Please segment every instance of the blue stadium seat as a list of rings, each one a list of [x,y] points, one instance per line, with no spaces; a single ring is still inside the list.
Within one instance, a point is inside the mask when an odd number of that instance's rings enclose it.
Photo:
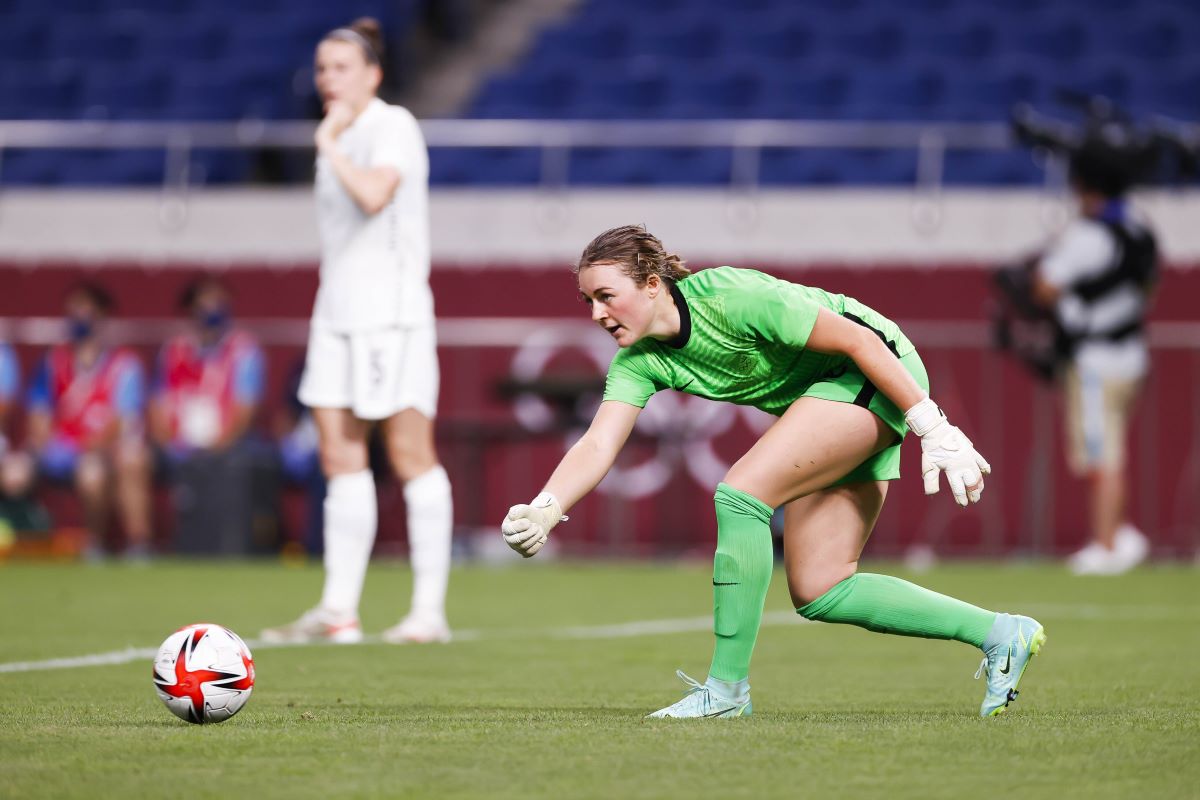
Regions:
[[[184,120],[240,120],[246,113],[246,104],[236,85],[231,83],[227,76],[207,70],[194,74],[181,75],[172,82],[168,98],[167,112],[174,118]]]
[[[0,113],[9,118],[49,118],[64,119],[78,117],[80,113],[79,103],[80,69],[70,62],[29,62],[16,64],[10,62],[0,76]]]
[[[662,28],[639,25],[627,34],[631,36],[633,49],[640,54],[657,57],[667,63],[677,64],[686,67],[697,61],[705,61],[719,58],[723,53],[721,27],[715,19],[701,17],[693,20],[681,21]]]
[[[132,62],[138,54],[139,37],[137,32],[124,26],[116,27],[104,18],[96,16],[57,17],[52,27],[48,45],[49,55],[56,59],[95,64],[120,64]]]
[[[581,63],[588,65],[597,60],[620,62],[632,55],[631,37],[626,26],[618,23],[600,23],[592,26],[582,27],[567,25],[547,29],[532,50],[526,57],[526,62],[542,69],[568,68]]]
[[[259,68],[273,67],[276,75],[282,77],[290,74],[298,68],[312,63],[313,50],[317,42],[315,38],[308,38],[284,26],[265,27],[271,22],[268,18],[244,28],[239,26],[229,30],[226,39],[226,57],[230,65],[252,64]]]
[[[915,183],[917,158],[915,152],[902,152],[883,150],[853,150],[831,149],[808,150],[771,148],[763,151],[760,167],[760,181],[765,185],[804,185],[823,186],[850,183],[864,185],[911,185]]]
[[[577,87],[573,103],[573,116],[587,118],[612,118],[643,119],[660,117],[668,100],[668,82],[665,73],[653,68],[634,68],[627,71],[591,76]]]
[[[195,185],[210,185],[243,182],[250,178],[253,156],[249,151],[221,149],[198,149],[189,152],[189,183]]]
[[[822,33],[817,39],[820,51],[834,58],[845,60],[850,56],[864,68],[870,68],[874,65],[890,65],[900,60],[907,51],[907,38],[903,23],[896,19],[872,17],[864,21],[830,14],[826,19],[838,19],[838,26]]]
[[[84,75],[78,102],[88,118],[115,119],[161,119],[166,111],[169,86],[168,76],[161,72],[134,71],[126,67],[94,67]]]
[[[141,185],[162,183],[165,170],[165,156],[161,151],[147,150],[122,150],[118,151],[78,151],[65,155],[62,170],[62,180],[73,184],[90,185],[136,184]]]
[[[62,163],[62,151],[18,149],[6,149],[0,162],[0,185],[55,185],[60,182]]]
[[[531,118],[550,118],[562,116],[574,100],[576,89],[576,79],[572,74],[563,72],[541,74],[500,76],[491,80],[472,104],[472,115],[487,118],[526,117]]]
[[[1141,63],[1142,70],[1160,69],[1165,62],[1170,62],[1194,51],[1195,37],[1188,34],[1188,19],[1186,14],[1165,13],[1161,11],[1121,26],[1092,24],[1091,31],[1098,55],[1128,56],[1133,63]],[[1194,33],[1197,27],[1194,22],[1191,27]]]
[[[430,184],[443,186],[480,185],[498,186],[509,185],[531,185],[540,183],[542,158],[540,150],[529,148],[437,148],[430,153]]]
[[[942,72],[927,68],[920,70],[908,70],[902,69],[860,72],[852,83],[847,104],[854,112],[842,114],[844,118],[889,119],[915,120],[935,118],[945,102],[947,91],[946,81]]]
[[[1038,185],[1045,181],[1045,170],[1036,162],[1032,153],[1025,150],[979,152],[947,151],[943,165],[943,181],[948,185]]]
[[[991,65],[988,70],[971,71],[950,75],[946,89],[947,106],[956,112],[956,117],[962,119],[985,119],[998,120],[1007,119],[1014,105],[1020,103],[1040,104],[1044,107],[1053,97],[1044,72],[1045,67],[1036,65],[1028,58],[1020,58]]]
[[[571,152],[570,171],[571,182],[575,184],[600,186],[623,185],[655,186],[685,184],[729,184],[731,155],[727,150],[706,148],[582,148]]]
[[[1135,105],[1145,113],[1160,114],[1180,120],[1195,121],[1200,118],[1200,57],[1194,57],[1184,61],[1170,73],[1142,75],[1134,80],[1131,92],[1137,100]]]
[[[197,63],[206,64],[217,63],[226,53],[226,26],[207,17],[190,17],[172,18],[164,16],[148,16],[141,21],[142,35],[139,44],[141,65],[152,70],[171,71],[176,65]]]
[[[907,31],[910,58],[916,63],[935,64],[947,70],[960,70],[966,67],[973,67],[993,57],[996,52],[998,37],[997,28],[986,19],[955,17],[937,24],[914,26]]]
[[[792,73],[777,73],[764,85],[763,112],[765,117],[787,119],[833,119],[848,100],[850,92],[850,77],[844,69],[822,68],[797,70]]]
[[[1027,28],[1022,26],[1014,25],[1002,28],[997,46],[1006,58],[1031,57],[1048,66],[1048,73],[1052,75],[1059,69],[1068,68],[1089,56],[1093,45],[1089,27],[1077,12],[1043,20],[1041,24]]]
[[[36,16],[7,18],[0,27],[0,63],[4,64],[6,72],[13,64],[27,64],[44,61],[48,52],[51,24],[49,20]]]
[[[788,19],[776,20],[772,16],[759,19],[749,18],[724,28],[722,36],[725,51],[743,59],[756,59],[765,66],[770,66],[780,71],[792,70],[819,49],[820,33],[802,20]]]
[[[762,116],[767,104],[767,77],[758,70],[744,67],[740,69],[711,69],[704,73],[681,76],[672,80],[668,85],[665,101],[669,115],[674,118],[750,118]]]

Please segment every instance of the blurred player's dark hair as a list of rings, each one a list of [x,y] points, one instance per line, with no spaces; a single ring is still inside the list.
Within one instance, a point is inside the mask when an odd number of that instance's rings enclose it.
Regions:
[[[64,296],[64,302],[70,302],[78,297],[84,299],[105,315],[111,314],[116,308],[114,297],[105,289],[97,284],[89,282],[82,282],[72,286]]]
[[[1139,156],[1128,154],[1101,140],[1087,140],[1069,154],[1069,181],[1076,190],[1096,193],[1113,198],[1126,194],[1138,181],[1142,167]]]
[[[199,297],[204,290],[211,288],[215,288],[223,292],[227,297],[231,297],[232,293],[227,283],[218,276],[211,274],[202,274],[189,281],[181,291],[177,301],[179,310],[185,312],[192,311]]]

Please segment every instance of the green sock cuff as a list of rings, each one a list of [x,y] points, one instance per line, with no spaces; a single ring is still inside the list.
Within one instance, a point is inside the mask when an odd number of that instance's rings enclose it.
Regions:
[[[835,585],[813,601],[796,609],[797,613],[808,620],[819,620],[838,604],[845,595],[852,591],[858,580],[858,574],[854,574]]]
[[[728,507],[735,512],[749,515],[768,524],[774,512],[773,508],[752,495],[732,487],[723,482],[718,484],[714,497],[714,502]]]

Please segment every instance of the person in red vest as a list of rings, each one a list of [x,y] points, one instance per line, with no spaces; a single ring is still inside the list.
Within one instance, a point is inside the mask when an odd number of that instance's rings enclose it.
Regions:
[[[233,328],[230,292],[216,277],[203,277],[186,288],[180,304],[191,316],[190,328],[169,340],[160,352],[154,384],[150,416],[153,438],[174,458],[182,458],[198,450],[222,450],[240,441],[249,430],[261,403],[264,379],[264,358],[257,341],[249,332]]]
[[[188,329],[170,339],[159,353],[150,406],[151,435],[165,457],[174,486],[175,510],[177,515],[176,548],[182,552],[238,554],[251,547],[253,448],[247,439],[262,401],[265,368],[262,350],[253,335],[232,325],[231,294],[223,282],[213,276],[203,276],[184,289],[179,305],[190,317]]]
[[[111,296],[97,285],[81,284],[68,293],[65,306],[68,341],[49,348],[36,371],[27,396],[28,447],[42,476],[52,480],[73,483],[83,503],[85,523],[91,539],[89,554],[99,556],[114,499],[126,538],[125,556],[144,559],[150,554],[150,469],[143,427],[145,396],[144,368],[136,354],[128,348],[110,346],[105,340],[105,322],[114,307]]]

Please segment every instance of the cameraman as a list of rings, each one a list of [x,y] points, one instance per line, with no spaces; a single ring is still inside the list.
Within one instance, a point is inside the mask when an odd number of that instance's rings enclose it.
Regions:
[[[1037,263],[1033,284],[1036,301],[1053,309],[1064,334],[1068,356],[1062,376],[1066,411],[1069,459],[1072,469],[1089,480],[1091,541],[1067,560],[1074,574],[1110,575],[1125,572],[1144,560],[1149,548],[1147,538],[1127,520],[1126,440],[1130,413],[1149,366],[1144,328],[1149,296],[1157,261],[1155,239],[1148,229],[1132,217],[1125,198],[1136,172],[1119,150],[1100,142],[1084,142],[1070,157],[1070,182],[1080,213]]]

